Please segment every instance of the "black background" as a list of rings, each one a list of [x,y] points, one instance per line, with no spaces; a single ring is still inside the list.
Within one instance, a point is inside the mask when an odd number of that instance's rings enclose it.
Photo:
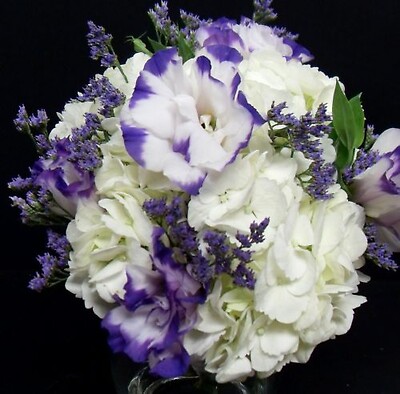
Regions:
[[[20,222],[17,210],[10,208],[7,182],[17,175],[28,176],[28,168],[36,158],[29,140],[15,132],[12,122],[20,104],[24,103],[30,113],[44,107],[54,125],[57,111],[61,111],[66,101],[73,97],[95,72],[102,72],[100,65],[89,58],[85,37],[88,19],[104,26],[114,37],[114,45],[123,62],[132,52],[125,39],[129,35],[137,36],[152,30],[146,12],[153,2],[141,0],[52,0],[16,0],[2,2],[0,6],[0,111],[1,120],[0,207],[2,225],[0,271],[0,394],[37,393],[115,393],[111,370],[114,363],[106,343],[106,336],[92,312],[84,309],[83,302],[59,287],[37,294],[25,288],[28,280],[38,268],[34,257],[44,252],[45,238],[43,229],[24,226]],[[383,0],[379,3],[362,0],[275,0],[274,6],[279,15],[276,24],[300,35],[299,41],[315,55],[313,63],[330,76],[339,76],[350,96],[361,93],[368,124],[373,124],[379,133],[389,127],[400,127],[399,99],[400,79],[398,54],[400,46],[398,27],[400,4],[399,0]],[[370,300],[356,311],[354,323],[348,334],[318,346],[307,365],[287,365],[278,376],[279,393],[354,393],[381,393],[394,394],[400,392],[400,376],[398,366],[400,319],[400,274],[384,272],[372,266],[366,269],[372,276],[372,281],[360,289]],[[205,17],[225,16],[234,18],[251,15],[251,1],[171,0],[169,4],[173,14],[181,7]]]

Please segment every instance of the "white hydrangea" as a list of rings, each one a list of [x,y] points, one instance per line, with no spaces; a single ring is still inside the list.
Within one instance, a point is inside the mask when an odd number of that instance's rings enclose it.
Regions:
[[[99,107],[98,103],[88,102],[77,102],[73,101],[66,104],[62,112],[57,114],[60,120],[55,126],[52,130],[49,135],[50,139],[60,138],[65,138],[71,135],[72,129],[80,127],[84,125],[85,121],[84,115],[87,113],[92,112],[96,113]]]
[[[98,316],[103,317],[108,310],[112,308],[115,301],[115,296],[123,297],[124,293],[123,288],[126,282],[125,268],[127,264],[146,264],[150,258],[147,249],[151,235],[151,225],[137,201],[132,195],[116,192],[113,198],[102,198],[98,202],[88,201],[79,204],[75,218],[69,225],[67,231],[67,237],[73,250],[70,254],[69,270],[70,274],[66,283],[66,289],[84,299],[86,308],[92,308]]]
[[[286,60],[281,54],[274,50],[266,49],[252,52],[247,59],[244,59],[239,66],[239,71],[242,81],[239,87],[244,93],[249,103],[255,107],[260,113],[265,116],[272,103],[278,104],[286,101],[289,112],[293,113],[297,116],[303,115],[308,111],[315,112],[319,105],[323,103],[327,104],[329,113],[331,110],[334,90],[337,79],[329,77],[315,67],[300,62],[296,60]]]
[[[189,217],[193,225],[198,228],[208,227],[227,231],[234,235],[234,229],[244,230],[252,220],[260,221],[266,216],[270,217],[270,223],[265,233],[266,239],[254,252],[252,266],[256,274],[255,291],[234,287],[228,277],[217,280],[205,304],[199,307],[200,318],[195,330],[185,336],[185,346],[191,354],[205,359],[205,370],[216,374],[217,381],[222,382],[245,378],[255,373],[261,376],[267,376],[279,370],[289,362],[306,362],[317,344],[344,333],[350,328],[353,316],[353,310],[365,301],[364,297],[355,295],[360,279],[357,270],[363,263],[362,256],[366,248],[366,238],[362,230],[364,219],[363,209],[348,200],[345,192],[338,187],[333,189],[334,197],[325,201],[312,200],[297,183],[295,176],[303,163],[281,153],[255,153],[239,158],[232,165],[232,179],[228,177],[230,169],[224,172],[224,177],[207,179],[200,192],[189,205]],[[260,181],[264,185],[259,199],[249,196],[257,196],[256,190]]]

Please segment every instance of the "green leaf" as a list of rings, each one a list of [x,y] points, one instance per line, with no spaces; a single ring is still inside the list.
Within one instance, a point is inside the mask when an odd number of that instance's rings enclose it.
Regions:
[[[141,52],[146,54],[150,56],[154,55],[153,54],[148,48],[147,50],[146,44],[140,38],[136,38],[132,36],[128,37],[130,42],[132,42],[135,52]]]
[[[335,165],[339,172],[343,171],[343,170],[351,165],[354,159],[355,151],[355,149],[349,149],[342,144],[340,140],[338,140],[336,145],[335,146],[336,152],[336,156]]]
[[[336,156],[335,165],[339,173],[352,164],[354,158],[355,150],[354,148],[350,149],[345,146],[341,141],[336,132],[333,128],[329,136],[333,140],[333,144],[336,152]]]
[[[194,53],[191,47],[188,43],[186,38],[182,35],[184,34],[179,34],[178,41],[177,39],[178,49],[179,54],[182,58],[184,63],[185,62],[194,57]]]
[[[148,38],[148,40],[152,47],[155,53],[156,51],[162,50],[166,48],[166,46],[158,41],[154,40],[150,38]]]
[[[350,151],[360,146],[364,139],[364,113],[361,104],[360,95],[354,97],[349,101],[340,86],[337,80],[334,93],[333,104],[333,125],[339,139],[344,146]]]
[[[333,111],[333,124],[336,132],[340,140],[345,147],[350,148],[354,147],[354,143],[353,132],[356,126],[354,125],[356,124],[352,108],[347,98],[341,88],[337,80],[334,93],[333,104],[332,113]]]
[[[363,143],[365,136],[364,126],[365,124],[365,117],[363,109],[361,103],[361,94],[351,98],[349,102],[353,112],[355,123],[354,138],[355,148],[358,148]]]

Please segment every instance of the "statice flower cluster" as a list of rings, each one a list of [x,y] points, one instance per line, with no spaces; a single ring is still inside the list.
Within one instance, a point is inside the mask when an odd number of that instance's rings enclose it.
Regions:
[[[107,77],[102,76],[97,78],[92,78],[86,86],[84,87],[82,92],[78,95],[77,100],[82,102],[93,101],[99,100],[100,104],[99,113],[105,117],[112,117],[114,114],[114,109],[117,108],[123,104],[125,100],[125,95],[121,92],[111,84]]]
[[[70,245],[65,235],[61,235],[52,230],[48,230],[47,233],[48,240],[47,247],[52,253],[48,252],[37,257],[37,259],[41,266],[41,271],[36,273],[34,277],[30,281],[28,287],[33,290],[41,292],[44,288],[52,286],[65,281],[68,274],[66,270],[68,264],[70,248]]]
[[[331,117],[327,112],[326,104],[322,104],[318,107],[314,115],[309,112],[297,119],[292,113],[284,114],[283,111],[287,107],[285,102],[277,105],[273,104],[267,115],[267,119],[271,128],[271,135],[274,141],[280,145],[289,147],[294,152],[301,152],[306,159],[312,160],[311,164],[305,172],[299,175],[300,181],[306,185],[307,192],[316,199],[321,200],[327,199],[332,197],[329,188],[335,184],[336,171],[333,163],[325,159],[322,143],[322,138],[328,137],[332,130],[329,124]]]
[[[39,155],[26,176],[15,177],[8,186],[18,194],[11,197],[12,204],[20,209],[23,223],[48,226],[49,252],[38,257],[40,268],[28,285],[38,291],[60,282],[101,319],[112,351],[125,353],[132,361],[147,364],[154,375],[169,378],[186,374],[195,363],[221,383],[270,376],[291,362],[307,362],[316,346],[350,330],[355,309],[367,300],[357,292],[365,276],[360,270],[368,262],[395,271],[395,253],[400,252],[400,129],[391,128],[376,136],[364,125],[365,115],[358,95],[348,99],[342,82],[307,63],[314,57],[298,41],[298,36],[270,23],[277,18],[270,1],[253,1],[254,11],[251,17],[206,19],[181,9],[179,22],[170,17],[167,1],[162,1],[149,11],[155,35],[132,39],[136,52],[121,64],[111,46],[112,36],[102,27],[89,21],[88,42],[91,56],[107,69],[91,79],[58,115],[59,121],[48,131],[50,121],[43,109],[30,116],[22,105],[15,121],[16,129],[31,138]]]
[[[109,67],[114,66],[117,60],[117,56],[112,49],[111,42],[113,38],[111,34],[105,32],[105,29],[101,26],[96,25],[93,21],[88,21],[89,32],[87,35],[87,37],[90,49],[90,57],[95,60],[100,59],[101,65],[105,67]]]
[[[372,222],[366,222],[364,229],[365,233],[368,239],[368,246],[366,252],[366,256],[377,264],[377,265],[386,269],[393,270],[397,269],[398,267],[397,263],[394,261],[392,252],[390,251],[390,247],[385,243],[380,242],[378,239],[377,229],[376,225]]]
[[[238,244],[231,243],[226,234],[218,231],[208,230],[201,237],[195,229],[188,224],[183,202],[181,198],[175,197],[169,205],[165,199],[147,200],[144,204],[144,209],[148,216],[166,232],[176,260],[187,265],[193,277],[201,283],[206,289],[210,289],[211,281],[215,276],[224,273],[230,275],[233,279],[233,283],[239,286],[254,289],[255,280],[253,271],[246,266],[251,260],[252,252],[251,248],[253,244],[261,243],[264,239],[264,232],[269,222],[268,217],[259,223],[251,223],[249,231],[250,235],[239,233],[235,236]]]
[[[365,136],[365,140],[363,146],[357,152],[354,160],[351,166],[348,166],[345,170],[343,174],[346,183],[350,184],[353,179],[363,173],[369,168],[378,162],[380,155],[378,151],[370,149],[371,147],[378,137],[374,132],[374,127],[371,125],[367,125]]]
[[[189,51],[199,47],[195,37],[198,28],[202,25],[211,23],[212,19],[206,20],[202,19],[198,16],[185,10],[180,10],[180,21],[183,26],[179,26],[179,23],[173,22],[169,14],[168,1],[162,1],[157,4],[153,8],[149,10],[148,14],[154,26],[157,37],[157,43],[151,42],[155,47],[172,45],[174,46],[185,45]]]

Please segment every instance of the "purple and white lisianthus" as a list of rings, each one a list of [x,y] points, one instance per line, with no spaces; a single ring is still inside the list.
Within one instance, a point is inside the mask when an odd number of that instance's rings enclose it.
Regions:
[[[121,125],[127,151],[139,165],[149,170],[162,173],[176,185],[190,194],[196,194],[209,171],[222,171],[227,164],[233,161],[239,150],[246,145],[254,124],[252,114],[245,103],[236,96],[236,79],[234,78],[226,84],[212,76],[212,64],[209,58],[201,56],[183,65],[176,49],[171,48],[156,53],[146,64],[138,79],[128,106],[121,112]]]
[[[146,267],[132,265],[127,268],[128,279],[125,288],[124,300],[120,300],[120,305],[109,312],[103,320],[103,325],[110,333],[109,343],[114,350],[124,352],[136,362],[148,362],[152,373],[165,377],[179,376],[187,371],[190,361],[190,357],[182,343],[184,335],[192,329],[197,320],[197,306],[205,301],[205,293],[200,283],[193,279],[186,270],[185,266],[175,261],[172,249],[165,246],[161,240],[163,229],[155,229],[153,235],[153,252],[151,260]]]
[[[312,59],[312,57],[308,50],[300,45],[290,37],[283,37],[278,35],[276,30],[268,26],[255,23],[253,20],[243,17],[240,23],[226,18],[221,18],[209,24],[202,24],[196,32],[196,38],[201,48],[216,45],[225,45],[234,48],[246,58],[254,51],[269,49],[277,52],[287,59],[295,59],[302,62],[306,62]]]
[[[70,140],[66,139],[56,140],[54,146],[53,159],[40,159],[35,164],[32,172],[35,178],[35,183],[45,190],[50,193],[55,203],[53,208],[58,214],[73,217],[76,212],[78,203],[80,199],[86,199],[91,197],[94,191],[94,173],[83,170],[78,164],[70,161],[71,153],[69,148],[70,144]]]
[[[389,128],[379,135],[371,150],[379,155],[375,164],[354,178],[352,184],[352,189],[354,193],[354,199],[365,208],[366,215],[373,219],[378,231],[378,238],[389,245],[390,249],[396,252],[400,252],[400,146],[400,129],[396,128]]]

